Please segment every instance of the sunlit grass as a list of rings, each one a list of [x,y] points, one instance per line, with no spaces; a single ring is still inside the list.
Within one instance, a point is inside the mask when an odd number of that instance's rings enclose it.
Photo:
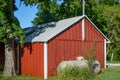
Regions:
[[[120,80],[120,67],[112,67],[102,70],[102,73],[96,76],[95,79],[96,80]]]

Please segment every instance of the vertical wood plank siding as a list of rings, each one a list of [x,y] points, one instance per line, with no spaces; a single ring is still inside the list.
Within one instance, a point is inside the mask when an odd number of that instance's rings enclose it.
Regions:
[[[43,43],[26,43],[22,49],[21,50],[21,74],[23,74],[33,76],[39,76],[44,77],[44,64],[43,66],[44,62],[44,54],[42,53],[44,53],[43,49],[44,51],[44,47]]]
[[[5,49],[4,51],[5,47],[3,43],[0,43],[0,70],[3,70],[4,68],[5,55],[4,52],[5,54]]]
[[[94,40],[96,42],[95,49],[95,54],[97,58],[100,62],[103,68],[104,66],[104,39],[102,35],[98,32],[88,20],[85,20],[85,41],[82,41],[82,26],[81,28],[82,24],[81,21],[80,21],[73,25],[69,28],[61,33],[57,36],[48,42],[48,76],[52,76],[56,75],[56,69],[58,65],[61,61],[67,60],[71,60],[76,59],[77,56],[85,56],[85,53],[84,55],[83,50],[86,49],[89,53],[93,45]]]

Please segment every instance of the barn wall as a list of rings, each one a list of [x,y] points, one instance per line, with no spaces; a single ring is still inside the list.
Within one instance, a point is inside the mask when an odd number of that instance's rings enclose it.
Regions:
[[[23,74],[33,76],[37,76],[44,77],[44,56],[43,51],[44,53],[43,49],[44,51],[44,44],[42,43],[26,43],[22,49],[21,47],[21,74]]]
[[[95,53],[97,60],[99,60],[101,64],[102,67],[104,67],[104,44],[105,46],[104,42],[104,38],[96,29],[92,27],[93,25],[86,19],[85,23],[86,25],[86,30],[85,28],[86,32],[85,34],[86,38],[86,41],[84,42],[88,42],[92,44],[92,47],[94,42],[97,43],[93,46],[95,46]],[[87,50],[89,48],[90,49],[86,44],[86,46],[88,47]]]
[[[68,29],[64,31],[53,39],[49,41],[48,46],[48,75],[51,76],[56,75],[56,69],[58,65],[61,61],[68,60],[72,60],[76,59],[77,56],[85,56],[85,53],[84,55],[83,50],[87,50],[87,52],[90,52],[93,47],[93,43],[96,42],[95,47],[95,54],[97,58],[100,62],[103,68],[104,66],[104,38],[98,33],[96,29],[93,28],[91,24],[90,24],[88,20],[85,20],[85,26],[86,24],[85,31],[85,40],[83,43],[82,38],[82,30],[81,32],[82,28],[81,25],[82,25],[81,21],[78,22]]]
[[[4,51],[5,47],[3,43],[0,43],[0,70],[3,70],[4,69],[4,65],[5,55],[4,56],[5,51],[5,49]]]

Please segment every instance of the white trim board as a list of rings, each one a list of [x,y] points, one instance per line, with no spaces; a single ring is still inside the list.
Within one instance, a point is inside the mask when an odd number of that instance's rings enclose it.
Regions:
[[[44,79],[47,79],[48,77],[48,50],[47,52],[48,48],[46,41],[44,44]]]
[[[82,21],[82,41],[86,40],[85,39],[85,18],[83,18]]]
[[[106,39],[104,39],[104,68],[106,68]]]

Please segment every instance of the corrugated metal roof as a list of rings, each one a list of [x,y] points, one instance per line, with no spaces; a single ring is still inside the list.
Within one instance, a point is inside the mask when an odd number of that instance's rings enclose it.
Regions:
[[[29,27],[24,29],[25,31],[26,38],[25,39],[26,42],[47,42],[48,41],[63,31],[68,28],[72,25],[79,21],[80,20],[85,17],[86,18],[90,21],[93,25],[101,34],[102,35],[103,35],[106,40],[109,41],[109,39],[96,27],[88,17],[84,15],[85,16],[80,16],[66,19],[55,22],[54,22],[43,24],[37,27]]]

